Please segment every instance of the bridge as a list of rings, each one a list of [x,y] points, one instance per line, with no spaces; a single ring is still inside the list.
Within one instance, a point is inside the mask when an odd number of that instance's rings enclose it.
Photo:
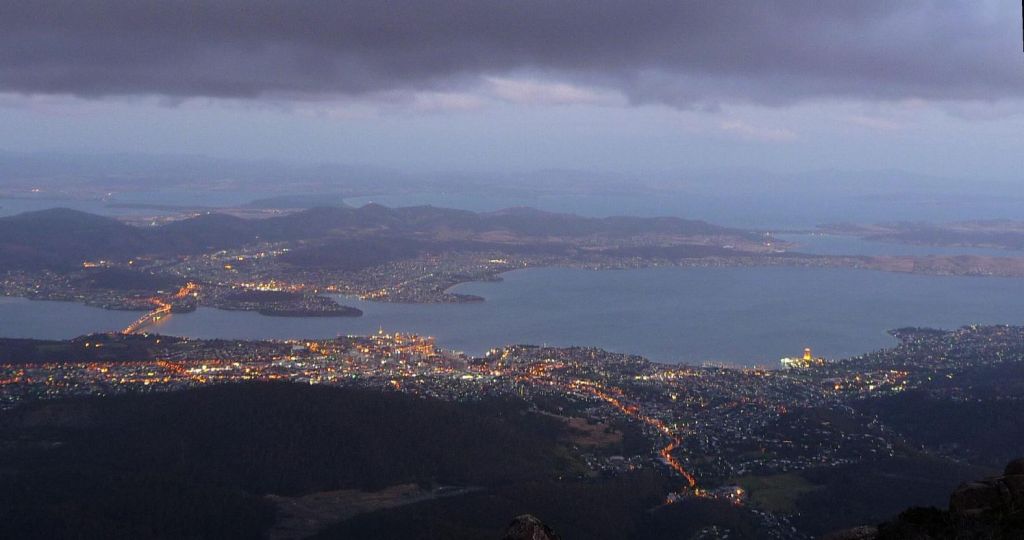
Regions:
[[[137,332],[168,315],[172,312],[174,300],[181,300],[195,293],[198,289],[198,285],[192,282],[188,282],[173,295],[166,299],[156,296],[149,299],[155,306],[153,310],[148,312],[134,321],[120,332],[123,334],[132,334]]]

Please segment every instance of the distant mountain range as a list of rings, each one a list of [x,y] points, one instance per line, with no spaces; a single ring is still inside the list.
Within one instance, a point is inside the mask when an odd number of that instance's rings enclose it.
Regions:
[[[627,239],[638,235],[731,237],[755,240],[756,234],[699,221],[671,217],[657,218],[621,217],[593,218],[546,212],[528,208],[515,208],[489,213],[480,213],[427,206],[388,208],[374,203],[358,208],[336,206],[314,208],[283,216],[263,219],[245,219],[223,214],[211,213],[154,227],[133,226],[115,219],[64,208],[57,208],[0,218],[0,270],[19,269],[42,269],[65,270],[81,267],[83,261],[102,259],[121,260],[144,255],[175,256],[235,248],[263,241],[291,241],[342,238],[388,237],[413,239],[458,240],[485,239],[507,243],[542,242],[557,239],[572,241],[592,237]]]

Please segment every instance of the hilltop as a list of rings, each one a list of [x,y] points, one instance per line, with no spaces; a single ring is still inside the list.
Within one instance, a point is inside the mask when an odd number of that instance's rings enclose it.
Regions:
[[[261,219],[245,219],[223,214],[208,213],[158,226],[144,227],[132,226],[111,218],[60,208],[0,218],[0,268],[49,269],[66,270],[80,267],[83,261],[102,259],[125,259],[147,255],[172,256],[195,254],[240,247],[260,242],[294,242],[336,238],[349,239],[356,238],[378,242],[427,242],[468,241],[483,246],[497,244],[532,244],[554,242],[579,242],[586,239],[625,240],[638,236],[646,236],[673,239],[713,236],[753,242],[757,236],[740,230],[717,226],[701,221],[676,218],[640,218],[626,217],[592,218],[520,208],[488,213],[480,213],[427,206],[390,208],[375,204],[369,204],[359,208],[337,206],[312,208],[281,216]]]
[[[507,401],[462,405],[400,394],[281,383],[213,386],[184,392],[77,399],[31,404],[0,415],[0,459],[5,465],[0,476],[0,537],[197,537],[250,538],[264,534],[274,523],[277,510],[269,495],[286,498],[336,490],[368,493],[398,485],[482,487],[548,481],[570,466],[557,442],[561,424],[545,417],[527,414],[522,403]]]

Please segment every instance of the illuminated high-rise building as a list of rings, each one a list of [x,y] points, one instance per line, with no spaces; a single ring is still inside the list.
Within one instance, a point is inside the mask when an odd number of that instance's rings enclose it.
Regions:
[[[787,357],[780,360],[782,367],[787,368],[805,368],[823,365],[826,361],[822,358],[815,358],[810,347],[804,348],[802,357]]]

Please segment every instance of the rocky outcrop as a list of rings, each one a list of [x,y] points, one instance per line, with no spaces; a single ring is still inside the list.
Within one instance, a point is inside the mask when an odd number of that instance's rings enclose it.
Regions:
[[[894,520],[882,524],[877,527],[861,527],[836,532],[826,536],[822,540],[1018,540],[1024,538],[1024,459],[1017,459],[1007,465],[1003,475],[965,483],[957,487],[951,496],[948,510],[933,508],[912,508],[902,513]]]
[[[968,520],[989,515],[1010,516],[1024,511],[1024,459],[1018,459],[1007,465],[1003,476],[989,478],[979,481],[964,483],[956,489],[950,499],[950,512],[959,518]]]
[[[524,514],[513,519],[505,533],[502,540],[560,540],[557,534],[537,518],[528,514]]]

